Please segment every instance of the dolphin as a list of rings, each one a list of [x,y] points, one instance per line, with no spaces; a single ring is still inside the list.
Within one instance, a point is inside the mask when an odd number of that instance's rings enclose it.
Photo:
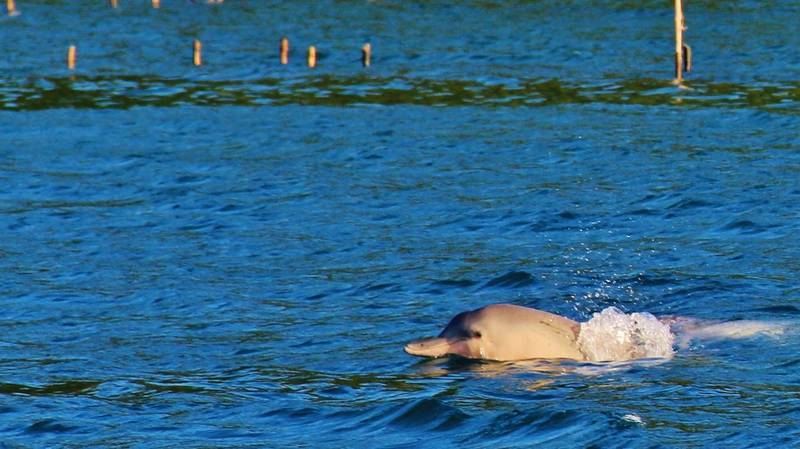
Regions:
[[[627,316],[612,306],[594,315],[591,320],[582,323],[551,313],[531,308],[507,304],[493,304],[474,310],[460,313],[453,317],[438,337],[416,340],[405,345],[404,351],[414,356],[433,357],[456,355],[467,358],[497,361],[516,361],[534,359],[565,359],[577,361],[621,361],[642,358],[672,358],[676,334],[678,347],[686,348],[690,340],[737,339],[760,335],[776,337],[783,334],[788,324],[748,320],[727,322],[711,322],[687,317],[669,316],[658,318],[646,313],[634,313]]]
[[[405,352],[414,356],[439,357],[447,355],[457,355],[468,358],[501,361],[509,361],[542,358],[547,359],[568,359],[582,361],[587,360],[579,349],[577,342],[580,326],[578,322],[555,314],[535,309],[508,304],[493,304],[471,311],[460,313],[453,318],[438,337],[412,341],[404,347]]]

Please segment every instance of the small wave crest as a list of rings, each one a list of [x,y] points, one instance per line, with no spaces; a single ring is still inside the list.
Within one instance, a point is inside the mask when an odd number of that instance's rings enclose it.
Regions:
[[[614,307],[609,307],[599,313],[595,313],[589,321],[582,323],[578,339],[579,348],[590,361],[619,361],[643,358],[671,358],[674,354],[674,336],[670,331],[669,326],[660,322],[656,317],[649,313],[638,313],[626,314]]]

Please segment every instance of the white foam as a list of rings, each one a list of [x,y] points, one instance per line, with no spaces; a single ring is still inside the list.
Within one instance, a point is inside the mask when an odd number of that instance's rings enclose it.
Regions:
[[[595,313],[589,321],[580,324],[581,329],[578,338],[579,348],[590,361],[620,361],[644,358],[671,358],[674,354],[674,336],[670,331],[669,326],[660,322],[656,317],[649,313],[638,313],[626,314],[612,306],[599,313]]]
[[[644,425],[644,420],[639,416],[635,414],[627,414],[622,417],[622,420],[633,423],[642,425],[643,423]]]

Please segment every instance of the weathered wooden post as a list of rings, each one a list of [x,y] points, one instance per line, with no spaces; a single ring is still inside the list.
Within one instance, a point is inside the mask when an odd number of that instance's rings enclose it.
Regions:
[[[317,56],[316,47],[311,45],[308,49],[307,63],[309,68],[315,68],[316,66]]]
[[[683,0],[675,0],[675,15],[674,19],[675,33],[675,84],[682,85],[684,71],[689,72],[691,69],[691,50],[689,46],[684,44],[683,39],[683,35],[686,28],[685,23],[685,19],[683,11]]]
[[[68,47],[67,58],[67,68],[70,70],[74,70],[76,65],[77,50],[75,45],[71,45]]]
[[[287,37],[282,37],[280,43],[280,63],[284,65],[288,64],[289,50],[289,41]]]
[[[369,43],[365,43],[362,47],[362,63],[363,67],[369,67],[371,63],[371,44]]]
[[[200,66],[203,64],[202,59],[202,44],[200,40],[196,39],[195,38],[193,48],[193,62],[195,66]]]

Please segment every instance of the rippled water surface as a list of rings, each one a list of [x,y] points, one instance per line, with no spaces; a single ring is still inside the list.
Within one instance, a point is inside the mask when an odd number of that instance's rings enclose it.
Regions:
[[[221,5],[165,0],[157,11],[145,0],[122,0],[116,10],[99,1],[16,0],[21,15],[0,18],[0,327],[0,448],[325,447],[794,447],[800,439],[800,338],[793,329],[800,316],[800,36],[796,31],[798,1],[687,2],[687,35],[696,59],[685,90],[672,86],[672,14],[669,2],[587,2],[228,1]],[[406,341],[438,333],[454,313],[496,301],[535,307],[584,321],[605,308],[716,320],[753,319],[790,324],[784,336],[693,342],[670,359],[617,365],[558,362],[508,364],[416,359],[401,352]],[[289,66],[277,63],[277,41],[284,34],[293,42]],[[317,45],[322,59],[313,71],[303,66],[307,45]],[[193,38],[203,39],[206,65],[191,66]],[[67,45],[78,46],[78,68],[72,73],[63,66]],[[375,49],[371,68],[361,68],[359,49],[368,40]]]

